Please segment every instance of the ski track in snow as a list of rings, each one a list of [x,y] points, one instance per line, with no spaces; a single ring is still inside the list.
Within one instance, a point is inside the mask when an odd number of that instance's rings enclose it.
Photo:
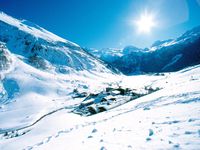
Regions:
[[[105,123],[106,121],[110,121],[116,117],[135,111],[139,109],[144,109],[145,111],[145,108],[151,109],[154,107],[163,107],[168,105],[179,104],[185,104],[195,102],[200,102],[200,92],[194,92],[190,93],[186,93],[178,95],[173,95],[168,97],[164,97],[164,96],[148,102],[140,103],[133,107],[134,108],[126,109],[119,109],[113,110],[118,112],[120,112],[107,118],[105,117],[104,119],[92,122],[88,122],[84,124],[78,124],[68,129],[58,131],[56,134],[49,136],[45,138],[41,141],[37,143],[32,146],[29,146],[23,149],[24,150],[31,150],[49,142],[54,139],[57,138],[62,135],[65,134],[69,133],[74,130],[79,130],[82,128],[83,128],[96,125],[100,123]],[[159,125],[163,125],[168,124],[168,125],[180,123],[190,122],[199,121],[200,123],[200,119],[192,119],[188,120],[176,120],[161,122],[155,122],[152,124]],[[186,131],[185,134],[196,134],[196,132],[194,132]],[[168,103],[168,99],[169,99],[172,98],[176,100],[172,101],[174,102]],[[153,135],[153,131],[152,129],[148,129],[150,130],[149,136],[151,136]],[[124,144],[116,143],[114,144],[118,145],[122,145]],[[188,98],[192,95],[194,95],[194,97],[192,98]],[[152,139],[149,138],[145,139],[147,140],[147,141]],[[159,105],[159,103],[163,103],[164,102],[166,103]],[[130,132],[132,130],[127,130],[127,132]],[[92,138],[92,136],[89,136],[89,138]],[[128,147],[131,148],[130,144]],[[110,113],[108,112],[110,111],[106,112],[104,113]],[[187,97],[187,101],[186,99]]]
[[[121,107],[118,107],[114,109],[104,112],[104,116],[103,119],[98,119],[95,121],[88,121],[78,124],[76,124],[68,128],[57,131],[55,134],[51,134],[47,136],[41,140],[32,145],[30,145],[24,148],[24,150],[29,150],[41,147],[59,137],[63,136],[72,132],[72,131],[81,130],[88,127],[93,128],[93,126],[110,121],[123,115],[125,116],[128,114],[138,110],[146,111],[168,106],[181,104],[185,105],[193,103],[199,103],[200,101],[200,91],[188,92],[184,93],[167,95],[162,96],[162,94],[158,94],[157,98],[151,98],[151,94],[152,95],[156,95],[157,93],[161,93],[164,89],[148,95],[143,97],[149,97],[151,99],[146,102],[141,101],[139,100],[144,98],[142,97],[135,100],[133,100],[136,104],[131,107],[130,108],[129,103],[128,103]],[[189,120],[187,119],[175,119],[167,121],[159,121],[152,122],[152,125],[156,126],[159,128],[159,126],[167,125],[182,124],[190,122],[188,123],[193,123],[192,127],[193,126],[200,126],[200,119],[198,118],[192,118],[192,116]],[[50,117],[52,115],[63,111],[67,107],[63,107],[56,110],[50,112],[42,116],[36,121],[30,125],[24,127],[20,129],[14,129],[16,130],[20,130],[31,127],[31,128],[35,128],[37,127],[37,123],[43,121],[43,119]],[[109,141],[102,139],[102,143],[106,143],[112,145],[117,145],[121,147],[125,147],[127,146],[122,143],[117,143]],[[155,134],[155,128],[152,126],[152,127],[149,131],[149,137],[146,138],[146,142],[151,141],[151,137]],[[186,130],[184,134],[187,135],[194,135],[199,134],[200,131],[196,132],[188,130],[189,131]],[[115,131],[120,132],[132,132],[131,128],[126,130],[119,129],[115,129]],[[156,84],[156,80],[152,80],[151,86],[155,86],[153,85]],[[179,136],[180,135],[175,133],[170,136],[175,137]],[[180,145],[178,144],[174,144],[174,147],[180,147]],[[129,145],[128,145],[128,149],[132,149],[133,146]],[[91,134],[88,138],[88,139],[92,139],[93,137]],[[128,107],[124,107],[127,105],[128,105]],[[187,81],[184,82],[187,83]]]
[[[96,149],[100,150],[113,149],[167,149],[192,149],[197,150],[200,146],[200,89],[200,65],[190,67],[174,73],[170,73],[128,76],[114,73],[112,69],[107,68],[103,62],[84,51],[81,47],[76,44],[61,38],[34,24],[23,20],[18,20],[0,12],[0,44],[5,60],[11,58],[10,67],[4,67],[0,75],[2,82],[0,82],[0,93],[3,98],[0,107],[0,150],[22,149],[26,150],[37,149],[63,149],[64,147],[70,149]],[[73,108],[79,105],[85,98],[75,99],[72,98],[75,90],[81,93],[86,91],[86,94],[95,94],[109,87],[117,87],[136,89],[138,93],[149,87],[162,89],[155,92],[133,100],[126,103],[122,103],[124,98],[118,99],[121,105],[107,111],[86,117],[80,116],[73,113]],[[171,62],[166,65],[167,68],[174,65],[182,58],[182,53],[172,58]],[[175,43],[167,42],[170,45]],[[6,66],[6,61],[2,63]],[[1,41],[6,42],[5,45]]]
[[[4,134],[6,132],[18,131],[26,129],[31,127],[35,125],[40,121],[46,117],[50,115],[55,113],[64,109],[71,109],[76,106],[66,106],[68,107],[63,107],[52,111],[48,113],[43,115],[35,121],[32,123],[26,126],[24,126],[20,128],[6,129],[0,129],[0,134]],[[69,112],[71,112],[70,110]]]

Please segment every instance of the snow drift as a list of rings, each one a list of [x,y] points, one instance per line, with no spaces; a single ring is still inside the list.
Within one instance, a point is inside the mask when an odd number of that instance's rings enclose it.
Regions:
[[[80,46],[59,37],[34,24],[24,20],[17,20],[3,13],[0,13],[0,113],[0,150],[7,150],[57,149],[61,150],[70,149],[76,150],[96,149],[100,150],[133,149],[198,149],[200,132],[199,130],[200,118],[199,114],[200,98],[200,65],[189,67],[177,72],[165,73],[159,73],[129,76],[115,73],[103,62],[84,51]],[[141,52],[141,50],[134,47],[128,47],[123,51],[127,54],[123,56],[121,52],[113,56],[117,58],[131,59],[130,62],[136,64],[137,71],[142,71],[142,60],[138,59],[145,54],[151,56],[146,58],[150,60],[154,59],[165,62],[160,67],[155,64],[159,71],[167,70],[181,61],[186,58],[184,51],[192,47],[197,38],[191,38],[197,34],[199,30],[193,30],[193,32],[188,32],[180,39],[190,39],[188,40],[182,40],[182,45],[187,45],[185,50],[175,48],[180,45],[171,41],[155,43],[156,50]],[[198,56],[198,48],[187,57],[188,61],[185,65],[181,65],[181,67],[198,63],[197,59],[189,60]],[[171,45],[172,55],[165,60],[161,56],[168,53],[169,44]],[[134,66],[130,65],[130,70],[133,72]]]

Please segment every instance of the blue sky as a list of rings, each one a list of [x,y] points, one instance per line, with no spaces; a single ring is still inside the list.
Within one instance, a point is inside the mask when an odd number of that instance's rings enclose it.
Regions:
[[[0,0],[0,10],[14,17],[28,20],[35,23],[56,34],[64,38],[74,42],[84,47],[101,48],[112,47],[121,48],[127,45],[134,45],[140,47],[148,47],[156,40],[174,38],[187,30],[192,28],[200,24],[200,0]],[[137,28],[133,22],[139,18],[144,11],[154,15],[154,21],[156,22],[156,26],[152,28],[151,33],[147,34],[137,32]]]

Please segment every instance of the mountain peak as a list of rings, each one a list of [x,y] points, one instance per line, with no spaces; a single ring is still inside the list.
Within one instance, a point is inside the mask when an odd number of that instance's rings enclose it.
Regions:
[[[62,42],[68,42],[68,41],[48,31],[38,26],[37,25],[26,20],[19,20],[12,17],[3,12],[1,12],[0,15],[0,22],[2,22],[14,27],[18,28],[20,30],[26,31],[28,33],[38,38],[46,39],[47,40],[53,42],[57,41]]]
[[[9,50],[13,53],[22,56],[24,62],[38,69],[43,70],[50,72],[67,74],[70,73],[77,73],[84,70],[96,72],[107,72],[111,73],[112,71],[106,67],[104,63],[98,60],[84,51],[80,46],[72,42],[66,40],[56,35],[33,23],[26,20],[19,20],[12,17],[2,12],[0,15],[0,41],[5,42]]]
[[[193,28],[192,29],[187,31],[178,38],[178,40],[182,39],[195,38],[200,37],[200,25],[198,26],[197,26]]]

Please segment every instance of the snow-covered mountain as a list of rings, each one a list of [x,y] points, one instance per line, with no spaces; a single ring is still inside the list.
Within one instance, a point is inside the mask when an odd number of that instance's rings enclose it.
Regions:
[[[48,112],[56,109],[63,108],[70,103],[72,105],[80,102],[80,100],[70,100],[76,93],[72,91],[79,89],[79,92],[92,91],[97,91],[106,85],[108,78],[115,78],[116,74],[111,70],[101,61],[95,58],[86,52],[78,45],[61,38],[34,24],[24,20],[19,20],[11,17],[1,12],[0,15],[0,119],[0,132],[1,134],[3,129],[10,130],[14,127],[22,127],[25,125],[30,125],[43,115]]]
[[[109,49],[105,51],[101,52],[101,50],[97,51],[96,49],[96,53],[90,52],[92,53],[100,58],[112,66],[117,68],[125,74],[131,74],[140,72],[163,72],[176,71],[184,68],[190,66],[200,63],[200,25],[188,31],[176,39],[172,39],[161,41],[155,41],[150,48],[142,49],[136,48],[133,46],[126,47],[122,50],[120,50],[116,53],[121,55],[114,55],[116,54],[108,55],[113,51]],[[111,52],[105,52],[110,50]],[[105,58],[105,54],[107,54],[106,56]]]
[[[49,150],[53,149],[64,150],[68,149],[77,150],[86,150],[90,149],[97,150],[108,150],[153,149],[199,149],[199,140],[200,132],[199,128],[200,120],[199,112],[200,100],[200,65],[189,67],[177,72],[169,73],[163,73],[129,76],[117,74],[98,58],[91,55],[78,45],[57,36],[34,24],[24,20],[18,20],[0,12],[0,150],[30,150],[35,149],[40,150]],[[157,50],[146,51],[130,46],[123,50],[111,49],[118,54],[107,53],[105,56],[123,57],[124,61],[130,59],[130,63],[136,63],[139,71],[142,67],[140,58],[145,54],[150,55],[157,51],[162,52],[166,52],[158,46],[170,41],[164,42],[156,42]],[[184,56],[184,52],[174,58],[174,63]]]
[[[81,47],[76,44],[61,38],[34,24],[25,20],[18,20],[11,17],[3,13],[0,13],[0,41],[5,42],[7,47],[13,53],[19,55],[23,61],[35,67],[40,69],[45,70],[52,72],[62,73],[66,74],[67,73],[74,73],[77,71],[81,71],[85,70],[97,72],[112,72],[105,67],[103,63],[97,60],[93,57],[87,54]]]
[[[0,42],[0,71],[2,72],[6,71],[11,67],[12,63],[12,59],[10,54],[4,43]]]

